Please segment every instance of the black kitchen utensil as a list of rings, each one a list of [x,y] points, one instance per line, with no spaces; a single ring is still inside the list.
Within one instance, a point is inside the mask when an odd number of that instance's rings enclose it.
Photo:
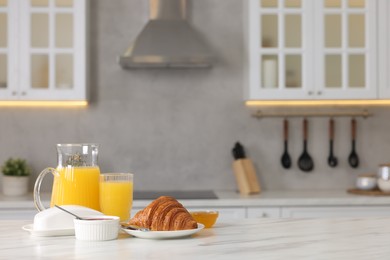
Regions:
[[[236,142],[234,148],[233,147],[232,152],[234,159],[239,160],[237,159],[242,159],[246,158],[245,151],[244,152],[244,147],[238,142]]]
[[[352,145],[352,149],[350,154],[348,158],[349,165],[353,168],[357,168],[359,164],[359,158],[355,150],[356,129],[356,120],[353,118],[351,121],[351,127]]]
[[[334,133],[334,120],[331,118],[329,121],[329,142],[330,148],[328,160],[328,165],[331,167],[336,167],[338,163],[338,161],[337,157],[334,156],[333,151]]]
[[[284,129],[283,133],[284,141],[284,152],[281,158],[281,162],[282,166],[286,169],[289,169],[291,166],[291,158],[288,152],[288,121],[286,118],[284,121]]]
[[[308,124],[307,119],[304,119],[303,122],[303,152],[299,158],[298,161],[298,165],[301,170],[305,172],[309,172],[313,170],[314,166],[314,163],[311,157],[307,151],[307,138],[308,134],[307,132]]]

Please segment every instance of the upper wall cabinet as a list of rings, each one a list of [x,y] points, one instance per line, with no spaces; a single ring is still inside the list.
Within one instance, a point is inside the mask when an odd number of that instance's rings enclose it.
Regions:
[[[248,13],[247,33],[248,63],[248,100],[303,100],[316,99],[327,100],[350,99],[377,99],[390,97],[383,94],[378,86],[378,29],[378,14],[379,0],[248,0],[246,9]]]
[[[86,0],[0,0],[0,100],[86,100]]]

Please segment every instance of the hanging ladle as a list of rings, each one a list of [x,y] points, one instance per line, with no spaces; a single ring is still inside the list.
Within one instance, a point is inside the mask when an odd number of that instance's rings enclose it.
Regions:
[[[291,166],[291,158],[288,152],[288,121],[286,118],[284,121],[284,134],[283,132],[284,140],[284,152],[281,158],[281,162],[282,166],[286,169],[289,169]]]
[[[303,152],[299,158],[298,161],[298,165],[301,170],[305,172],[309,172],[313,170],[314,166],[313,160],[307,151],[307,138],[308,132],[307,134],[308,123],[306,117],[303,121],[303,148],[304,148]]]
[[[329,140],[330,150],[328,160],[328,165],[331,167],[336,167],[338,163],[338,161],[336,157],[334,156],[333,151],[334,132],[334,120],[331,118],[329,121]]]
[[[351,121],[351,126],[352,144],[352,149],[350,154],[348,158],[349,165],[353,168],[357,168],[359,164],[359,158],[355,150],[356,129],[356,120],[353,118]]]

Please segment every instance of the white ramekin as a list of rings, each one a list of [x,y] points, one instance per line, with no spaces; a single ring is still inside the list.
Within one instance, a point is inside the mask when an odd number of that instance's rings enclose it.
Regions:
[[[83,217],[91,220],[84,220],[74,219],[75,233],[76,239],[80,240],[89,241],[99,241],[112,240],[118,238],[119,228],[119,217],[115,216],[100,216],[96,215],[98,216],[93,216]]]

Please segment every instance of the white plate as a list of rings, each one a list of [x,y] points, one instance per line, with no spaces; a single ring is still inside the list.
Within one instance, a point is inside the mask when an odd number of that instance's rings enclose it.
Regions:
[[[183,230],[173,231],[143,231],[126,229],[122,228],[123,231],[129,234],[139,238],[154,239],[160,239],[179,238],[189,236],[196,233],[200,231],[204,228],[203,224],[198,223],[198,228],[196,229]]]
[[[70,229],[52,230],[34,230],[33,225],[34,224],[29,224],[22,227],[23,230],[30,232],[31,235],[36,236],[42,237],[59,236],[71,236],[75,235],[75,231],[74,229]]]

